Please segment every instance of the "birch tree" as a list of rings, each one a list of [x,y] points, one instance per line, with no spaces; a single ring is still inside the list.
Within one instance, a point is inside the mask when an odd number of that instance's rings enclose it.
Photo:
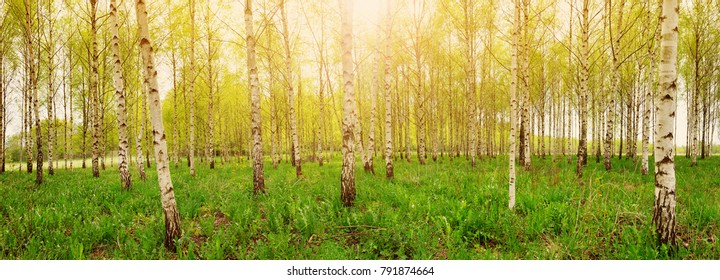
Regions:
[[[27,55],[27,62],[30,76],[28,88],[29,104],[32,104],[32,113],[34,116],[36,139],[36,184],[41,184],[43,180],[43,162],[42,139],[42,135],[40,123],[38,98],[37,89],[37,75],[35,61],[35,56],[33,42],[32,26],[33,26],[31,13],[30,11],[32,8],[29,0],[24,0],[25,16],[25,40]],[[32,171],[30,163],[28,166],[28,172]],[[30,126],[28,121],[28,134]]]
[[[281,0],[280,4],[283,33],[285,56],[285,78],[288,95],[289,105],[289,116],[291,139],[292,144],[291,149],[293,162],[296,168],[296,177],[302,177],[302,172],[300,156],[300,149],[297,130],[295,95],[293,85],[292,60],[290,46],[290,35],[288,27],[287,12],[285,8],[285,0]]]
[[[385,26],[385,37],[384,42],[385,46],[383,54],[384,66],[384,88],[385,110],[385,151],[384,155],[386,168],[386,178],[391,179],[394,177],[394,171],[392,155],[393,155],[392,110],[392,106],[391,102],[392,98],[390,69],[392,33],[391,22],[391,1],[387,1],[386,5]]]
[[[195,165],[195,99],[194,95],[195,83],[195,0],[190,0],[190,48],[189,83],[188,91],[189,107],[189,160],[190,174],[193,178],[196,176]]]
[[[518,65],[518,56],[520,9],[520,0],[514,0],[514,14],[512,36],[512,51],[510,74],[510,86],[509,90],[510,98],[510,124],[509,147],[509,178],[509,208],[513,209],[515,205],[516,177],[515,163],[516,151],[517,104],[517,85],[518,75],[517,71]]]
[[[253,180],[254,194],[265,193],[265,189],[263,169],[262,143],[261,132],[260,98],[258,72],[256,62],[256,58],[255,47],[256,43],[253,26],[252,0],[245,0],[245,5],[244,14],[246,34],[247,59],[249,79],[251,94],[251,125],[252,141],[253,171],[254,176]]]
[[[214,144],[216,140],[214,133],[215,128],[214,117],[214,102],[215,98],[214,83],[214,59],[215,53],[213,45],[213,32],[211,29],[212,24],[210,6],[208,1],[206,9],[206,18],[205,20],[207,31],[206,35],[208,48],[207,58],[208,78],[207,82],[208,88],[208,135],[206,143],[208,158],[210,169],[215,169],[215,148]]]
[[[6,121],[6,100],[7,94],[5,89],[6,87],[6,81],[5,58],[7,50],[6,50],[10,45],[10,39],[12,38],[10,34],[10,28],[8,28],[9,22],[8,17],[8,13],[4,12],[0,18],[0,174],[5,173],[6,163],[6,150],[5,146],[6,130],[7,129],[5,125]]]
[[[341,0],[340,4],[341,14],[341,33],[342,39],[341,43],[342,57],[343,87],[343,101],[342,136],[342,155],[341,194],[341,200],[346,207],[352,206],[356,195],[355,186],[355,177],[354,132],[356,123],[354,119],[355,113],[355,104],[353,78],[354,74],[352,54],[353,43],[352,38],[353,33],[352,26],[352,18],[353,14],[352,10],[353,0]]]
[[[56,27],[54,6],[54,1],[47,1],[47,6],[46,11],[48,20],[47,24],[47,40],[46,44],[47,58],[48,82],[47,102],[46,106],[47,110],[47,142],[48,146],[47,150],[48,156],[48,175],[54,175],[53,153],[54,119],[54,98],[56,90],[54,82],[55,62],[54,64],[55,51],[54,30]]]
[[[663,0],[662,14],[660,18],[661,24],[659,76],[659,93],[655,100],[656,122],[654,128],[655,191],[655,200],[652,220],[656,227],[656,232],[659,243],[676,247],[676,183],[674,158],[675,154],[674,143],[675,117],[676,113],[675,102],[677,95],[677,52],[679,32],[678,28],[679,0]]]
[[[520,54],[519,61],[520,65],[519,73],[521,80],[520,84],[522,97],[521,104],[519,108],[521,121],[520,126],[521,152],[520,152],[522,164],[525,170],[529,171],[531,166],[530,135],[531,128],[530,121],[530,80],[529,74],[530,62],[530,53],[529,44],[530,36],[529,25],[530,19],[529,4],[530,0],[521,0],[522,10],[521,16],[522,26],[520,33]]]
[[[414,16],[412,20],[413,27],[411,41],[416,69],[415,93],[416,111],[416,126],[418,149],[418,158],[420,165],[425,165],[426,146],[425,135],[425,106],[424,78],[425,76],[423,64],[423,42],[424,38],[421,30],[425,29],[424,24],[426,12],[426,2],[423,0],[416,0],[412,3],[414,11]],[[474,87],[475,83],[474,71],[474,57],[468,61],[473,64],[470,68],[468,75],[474,75],[467,79],[474,79],[470,83],[470,94],[475,95]],[[475,116],[471,114],[470,119],[475,119]],[[472,48],[471,55],[474,54],[474,48],[468,47]],[[475,159],[473,155],[473,167],[475,164]],[[475,106],[473,103],[469,106]],[[474,100],[472,96],[470,100]]]
[[[119,23],[117,17],[117,9],[116,0],[110,0],[110,20],[112,36],[111,43],[111,47],[113,55],[113,60],[114,72],[113,79],[115,87],[115,93],[117,100],[117,110],[118,132],[119,148],[118,152],[119,170],[122,188],[127,190],[131,188],[131,178],[128,167],[128,162],[127,158],[129,149],[128,145],[127,126],[127,120],[124,79],[122,75],[122,64],[120,58],[119,35]]]
[[[583,0],[581,31],[581,42],[580,65],[581,70],[580,81],[580,95],[578,99],[578,110],[580,117],[580,124],[577,165],[576,172],[578,178],[582,178],[583,172],[583,168],[586,163],[587,149],[587,107],[588,91],[589,69],[589,64],[588,59],[590,54],[589,47],[589,32],[590,25],[589,20],[589,0]]]
[[[652,101],[655,96],[655,90],[657,82],[657,48],[660,41],[660,27],[659,22],[655,26],[654,31],[649,39],[648,53],[650,65],[647,75],[646,93],[643,106],[644,107],[643,120],[642,143],[642,152],[641,175],[647,175],[649,171],[648,156],[649,152],[650,120]],[[662,3],[661,0],[656,0],[657,8],[653,11],[650,3],[653,1],[647,0],[648,10],[647,17],[649,23],[653,23],[652,18],[658,18],[661,14]]]
[[[168,155],[165,132],[162,120],[162,109],[159,96],[158,87],[157,72],[154,59],[154,52],[149,35],[148,19],[148,15],[145,4],[145,0],[136,0],[136,13],[139,29],[140,40],[139,42],[145,69],[144,74],[144,78],[149,85],[148,97],[147,99],[150,109],[150,115],[152,126],[153,140],[157,171],[161,197],[162,207],[164,212],[165,226],[165,247],[171,251],[175,251],[175,240],[179,238],[181,234],[180,225],[180,218],[175,199],[173,186],[170,174]]]
[[[99,57],[98,53],[97,30],[97,0],[90,0],[91,10],[90,9],[91,39],[91,47],[89,60],[90,64],[90,87],[91,103],[92,133],[92,169],[93,177],[99,177],[100,138],[101,137],[100,108],[98,81],[98,63]]]
[[[377,35],[376,46],[374,53],[374,58],[372,64],[371,104],[370,123],[368,137],[368,145],[366,155],[366,161],[364,165],[364,170],[372,174],[375,174],[374,167],[374,158],[376,149],[375,146],[377,111],[377,98],[379,89],[378,80],[378,70],[380,62],[380,43],[381,33],[378,29]]]

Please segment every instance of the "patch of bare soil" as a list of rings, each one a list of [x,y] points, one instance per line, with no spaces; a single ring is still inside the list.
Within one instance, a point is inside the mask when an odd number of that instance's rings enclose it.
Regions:
[[[220,211],[216,211],[214,214],[214,219],[215,217],[214,223],[213,223],[216,228],[222,225],[223,226],[230,224],[230,222],[228,218],[224,213]]]

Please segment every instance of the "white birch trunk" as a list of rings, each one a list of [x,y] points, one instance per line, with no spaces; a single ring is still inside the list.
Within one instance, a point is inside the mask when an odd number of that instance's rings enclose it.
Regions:
[[[158,90],[157,71],[155,67],[153,48],[149,37],[148,16],[145,5],[145,0],[137,0],[136,5],[136,12],[139,29],[140,41],[140,47],[145,69],[145,79],[149,85],[148,97],[147,99],[150,109],[150,119],[151,119],[156,166],[163,210],[165,219],[165,247],[170,251],[175,251],[175,240],[179,238],[181,234],[180,227],[180,218],[175,199],[169,166],[168,153],[164,128],[162,120],[162,105],[160,101]]]
[[[584,0],[582,10],[581,44],[580,65],[581,69],[580,84],[580,88],[579,107],[578,111],[580,116],[580,127],[579,136],[578,155],[576,173],[578,178],[582,178],[583,172],[583,168],[586,162],[587,150],[587,106],[588,90],[589,68],[589,64],[588,60],[589,56],[589,31],[590,25],[589,20],[589,0]]]
[[[514,0],[514,14],[512,40],[512,50],[510,82],[511,81],[509,92],[510,90],[510,124],[509,147],[509,205],[508,203],[509,209],[513,209],[515,205],[516,195],[515,197],[516,185],[516,172],[515,167],[516,149],[517,109],[517,96],[518,64],[518,52],[520,9],[520,4],[519,0]]]
[[[659,94],[655,99],[656,123],[654,129],[655,189],[655,199],[652,222],[656,225],[656,231],[659,243],[676,246],[676,183],[674,159],[675,155],[674,142],[677,86],[677,54],[679,33],[678,28],[679,0],[663,0],[662,16],[660,17],[661,23],[660,61],[659,68]]]
[[[352,18],[353,14],[352,10],[353,0],[341,0],[340,4],[341,12],[341,29],[342,39],[341,43],[342,57],[343,83],[344,99],[343,104],[342,132],[343,138],[342,150],[343,158],[342,163],[341,186],[341,200],[346,207],[352,206],[356,195],[355,186],[355,163],[354,146],[355,114],[355,107],[353,79],[354,74],[352,52]]]
[[[290,37],[287,20],[287,12],[285,8],[285,0],[282,0],[280,4],[281,5],[282,23],[283,27],[286,70],[285,75],[287,86],[289,105],[289,114],[290,128],[292,147],[293,159],[296,170],[296,175],[298,178],[302,176],[302,172],[300,154],[300,149],[297,128],[295,108],[296,107],[295,100],[295,95],[293,85],[292,60],[290,49]]]
[[[259,84],[256,62],[255,46],[256,42],[253,28],[252,5],[252,0],[245,0],[245,6],[244,15],[246,31],[247,58],[249,79],[251,94],[251,122],[252,141],[253,171],[254,177],[253,182],[254,190],[254,194],[265,193],[265,187],[264,180],[262,148],[261,129],[260,99]]]
[[[196,177],[195,164],[195,99],[194,95],[195,83],[195,0],[190,0],[190,15],[191,19],[190,42],[190,56],[189,77],[190,83],[188,91],[189,105],[189,162],[190,174],[192,177]]]
[[[125,90],[124,79],[122,75],[122,66],[120,58],[119,37],[119,25],[117,17],[117,9],[116,0],[110,0],[110,20],[112,36],[111,43],[111,47],[113,55],[114,74],[113,79],[115,86],[115,93],[117,100],[117,110],[119,149],[118,154],[120,178],[122,187],[127,190],[131,188],[131,179],[128,167],[127,154],[128,156],[128,146],[127,125],[126,120],[127,116],[126,109]]]
[[[384,61],[384,88],[385,110],[385,150],[384,154],[386,169],[386,178],[391,179],[394,177],[394,171],[392,155],[393,155],[393,145],[392,122],[392,107],[391,100],[392,100],[390,75],[391,45],[391,2],[387,1],[385,23],[386,35],[385,42],[385,47],[383,55]]]

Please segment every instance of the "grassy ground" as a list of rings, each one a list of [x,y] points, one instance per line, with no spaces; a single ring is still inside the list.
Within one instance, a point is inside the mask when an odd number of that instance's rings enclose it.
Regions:
[[[516,210],[507,210],[506,159],[485,159],[474,169],[470,168],[464,158],[440,161],[423,166],[402,161],[396,162],[396,179],[384,180],[384,164],[376,160],[378,175],[365,174],[358,163],[356,205],[351,208],[343,208],[339,200],[340,159],[320,167],[315,163],[303,164],[304,180],[296,180],[293,168],[284,162],[276,171],[266,162],[267,195],[252,196],[252,170],[248,162],[221,164],[213,171],[201,163],[196,178],[190,178],[186,165],[172,169],[183,234],[176,253],[163,249],[164,225],[154,167],[147,182],[138,181],[133,169],[133,189],[128,192],[120,191],[118,176],[114,168],[102,172],[99,179],[92,178],[90,169],[58,170],[40,187],[35,186],[31,175],[14,171],[0,175],[0,259],[669,259],[720,259],[720,195],[719,157],[701,161],[699,167],[690,168],[687,159],[678,157],[677,175],[679,252],[670,257],[667,248],[657,248],[651,222],[653,199],[653,176],[639,176],[639,165],[627,160],[616,160],[614,170],[608,174],[592,157],[585,173],[585,183],[580,187],[574,173],[574,165],[568,165],[566,160],[534,159],[532,172],[519,171]]]

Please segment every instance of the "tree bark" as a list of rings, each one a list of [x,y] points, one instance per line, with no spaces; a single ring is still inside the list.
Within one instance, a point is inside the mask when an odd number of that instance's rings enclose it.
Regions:
[[[173,125],[173,129],[172,133],[173,137],[173,156],[174,167],[177,168],[178,166],[180,150],[179,146],[178,121],[178,98],[177,91],[178,93],[177,78],[177,62],[175,45],[172,44],[171,56],[171,60],[173,76],[173,119],[172,121]]]
[[[5,134],[6,136],[5,119],[6,111],[5,106],[5,102],[6,98],[4,90],[5,84],[4,58],[3,50],[0,50],[0,174],[4,174],[6,166],[5,147]],[[3,39],[0,39],[0,47],[4,44]]]
[[[100,108],[98,84],[98,62],[99,58],[98,54],[97,31],[97,0],[90,0],[91,6],[91,17],[90,21],[91,27],[91,52],[90,65],[91,69],[90,78],[90,92],[92,103],[90,110],[91,110],[92,126],[92,168],[93,177],[99,177],[100,135]]]
[[[316,150],[317,154],[317,159],[319,166],[323,166],[323,146],[325,142],[325,133],[324,110],[325,104],[324,96],[324,92],[325,88],[323,74],[323,63],[324,65],[323,56],[323,50],[324,46],[319,46],[320,61],[319,70],[318,108],[316,132],[317,144]],[[324,36],[321,34],[321,43],[324,39]],[[324,26],[320,28],[324,28]]]
[[[252,0],[245,0],[245,8],[244,12],[246,31],[247,58],[249,78],[251,93],[251,117],[252,123],[251,127],[253,148],[252,154],[253,156],[253,172],[254,176],[253,180],[254,194],[265,193],[265,189],[263,169],[262,144],[261,131],[261,120],[259,82],[256,63],[255,44],[256,44],[253,27],[252,6]]]
[[[29,83],[30,98],[33,109],[33,112],[36,132],[36,178],[35,182],[39,185],[42,183],[43,177],[43,163],[42,138],[39,113],[39,109],[37,87],[37,77],[34,53],[34,49],[32,35],[32,18],[30,14],[30,0],[24,0],[25,8],[25,37],[28,59],[30,75]],[[32,169],[31,163],[27,166],[30,173]]]
[[[698,101],[700,93],[700,53],[699,55],[700,47],[700,34],[697,25],[693,31],[694,39],[694,48],[691,52],[693,56],[693,91],[690,97],[691,101],[688,108],[688,112],[690,113],[688,132],[690,140],[688,147],[691,154],[691,166],[697,166],[698,144],[699,107],[699,103]]]
[[[378,91],[378,70],[380,62],[380,33],[378,29],[377,38],[377,46],[372,68],[371,103],[370,122],[368,138],[368,144],[365,163],[364,170],[374,175],[375,174],[373,162],[374,162],[375,150],[375,134],[377,113],[376,111]]]
[[[192,177],[196,177],[195,164],[195,100],[194,96],[195,82],[195,0],[190,0],[190,23],[191,21],[190,29],[190,56],[189,77],[190,83],[188,91],[189,105],[189,162],[190,174]]]
[[[287,86],[289,105],[289,116],[291,139],[292,145],[293,161],[296,168],[296,175],[298,178],[302,176],[302,172],[300,154],[300,149],[297,128],[295,106],[296,108],[295,99],[295,95],[293,87],[294,86],[293,81],[292,60],[290,48],[290,37],[287,20],[287,12],[285,8],[285,0],[282,0],[280,4],[282,19],[285,55],[285,65],[286,63],[285,76]]]
[[[620,78],[620,67],[619,54],[621,38],[621,34],[616,34],[613,38],[612,27],[612,7],[611,0],[606,0],[606,11],[609,15],[607,18],[608,28],[610,35],[612,59],[612,73],[610,85],[610,94],[609,109],[606,124],[606,128],[604,156],[604,165],[606,170],[608,171],[612,169],[611,155],[612,153],[614,126],[614,120],[616,113],[615,99],[618,94]],[[620,13],[617,21],[617,25],[615,29],[620,33],[623,29],[623,13],[625,0],[620,0],[620,5],[619,9]],[[620,154],[622,154],[622,147],[620,147]],[[621,143],[622,146],[622,137],[620,137]]]
[[[161,200],[165,218],[165,247],[170,251],[175,251],[175,240],[179,238],[181,234],[180,227],[180,216],[177,207],[169,167],[166,139],[162,118],[162,106],[159,97],[158,89],[157,72],[155,65],[153,50],[149,35],[148,20],[148,16],[145,5],[145,0],[137,0],[136,5],[136,13],[139,27],[140,43],[145,69],[144,73],[149,85],[148,97],[147,100],[151,109],[151,121],[153,129],[153,143],[155,153],[156,167],[161,196]]]
[[[3,174],[5,171],[5,134],[6,136],[5,127],[5,102],[6,98],[4,89],[5,87],[5,75],[4,60],[5,56],[4,51],[4,37],[0,39],[0,174]]]
[[[119,165],[119,170],[122,188],[128,191],[131,187],[131,178],[128,167],[127,154],[128,156],[128,147],[127,124],[126,120],[127,116],[126,109],[125,90],[124,79],[122,75],[122,66],[120,58],[119,35],[119,25],[117,17],[117,9],[116,0],[110,0],[110,16],[112,37],[111,42],[111,47],[113,54],[114,74],[113,79],[115,86],[115,93],[117,100],[118,133],[119,143],[118,157]]]
[[[143,113],[141,109],[141,106],[145,99],[146,91],[144,90],[140,90],[136,98],[135,105],[135,119],[137,123],[135,127],[135,141],[136,147],[137,165],[139,172],[139,176],[142,181],[145,181],[147,176],[146,175],[144,161],[142,141],[145,129],[145,120],[141,118]],[[142,86],[144,88],[144,82]]]
[[[580,125],[578,151],[577,167],[576,171],[578,178],[582,178],[583,172],[583,168],[586,162],[587,148],[587,106],[588,90],[589,68],[589,64],[588,60],[589,56],[589,48],[588,44],[589,38],[589,30],[590,26],[589,21],[589,0],[583,0],[582,15],[582,25],[581,29],[582,33],[580,62],[581,66],[580,86],[580,95],[578,103],[579,105]]]
[[[655,200],[652,220],[656,227],[656,232],[659,243],[669,245],[674,249],[676,245],[676,183],[674,159],[675,155],[674,145],[675,115],[675,101],[677,93],[677,54],[679,31],[678,33],[679,0],[663,0],[662,16],[660,17],[661,23],[660,61],[659,68],[659,81],[660,93],[655,99],[656,122],[654,135],[655,181]]]
[[[510,127],[508,161],[509,173],[509,209],[513,209],[515,205],[516,172],[515,168],[516,146],[516,133],[517,121],[516,117],[517,105],[517,95],[518,65],[518,56],[520,24],[520,0],[514,0],[514,14],[512,40],[512,50],[510,82]]]
[[[650,121],[652,101],[656,96],[655,91],[658,77],[657,70],[657,48],[661,38],[661,23],[659,20],[650,40],[652,41],[648,49],[650,58],[650,67],[647,80],[646,96],[644,102],[643,129],[642,150],[643,150],[641,171],[642,175],[647,175],[649,171],[649,165],[648,161],[649,147]],[[657,7],[654,13],[648,8],[648,19],[654,18],[658,19],[662,14],[662,0],[655,0]],[[648,7],[651,7],[650,2],[652,0],[648,0]]]
[[[55,93],[54,76],[54,58],[55,44],[53,36],[54,23],[52,5],[54,1],[49,1],[47,9],[48,17],[48,29],[47,33],[48,39],[47,43],[48,61],[47,60],[48,68],[48,76],[47,109],[47,122],[48,166],[48,175],[54,175],[53,150],[54,114],[54,97]]]
[[[476,88],[476,70],[475,63],[476,59],[475,55],[476,51],[475,46],[474,6],[473,8],[474,2],[470,1],[463,1],[465,38],[466,50],[466,77],[467,87],[468,129],[468,148],[467,152],[470,154],[472,167],[476,167],[476,157],[477,141],[476,137],[477,121]]]
[[[393,155],[393,141],[392,110],[392,106],[391,102],[392,98],[390,69],[391,51],[391,41],[392,37],[391,32],[391,2],[387,0],[386,8],[385,23],[385,41],[384,39],[385,48],[383,53],[384,67],[384,88],[385,110],[385,152],[384,154],[386,170],[386,178],[391,179],[394,177],[394,171],[392,155]]]
[[[416,110],[415,115],[416,119],[415,123],[416,127],[417,147],[417,155],[420,165],[425,165],[426,152],[425,117],[425,102],[424,77],[422,58],[422,53],[423,49],[422,44],[423,37],[421,33],[422,28],[422,23],[425,11],[425,2],[420,0],[420,3],[413,3],[415,9],[421,10],[416,12],[412,24],[414,25],[413,44],[414,57],[416,66],[415,96]],[[473,80],[469,86],[474,86],[474,68],[470,66]],[[468,58],[468,63],[475,63],[474,56]],[[465,26],[468,28],[467,32],[470,33],[470,26]],[[468,54],[474,54],[474,48]],[[474,90],[470,89],[470,94],[474,94]],[[475,160],[473,157],[473,167],[475,164]],[[469,48],[475,45],[469,44]],[[470,16],[473,14],[467,15],[465,16]]]
[[[341,29],[342,39],[341,43],[342,57],[343,83],[344,98],[342,126],[343,143],[342,148],[343,158],[342,163],[341,186],[341,200],[346,207],[352,206],[356,195],[355,184],[355,176],[354,133],[356,121],[354,121],[355,111],[355,104],[353,78],[354,74],[352,52],[353,45],[352,44],[352,18],[353,14],[352,10],[353,0],[341,0],[340,4],[341,12]]]
[[[208,127],[207,150],[210,169],[215,169],[215,137],[214,109],[214,101],[215,97],[214,84],[214,56],[212,44],[213,44],[213,34],[211,29],[210,10],[209,2],[208,2],[206,22],[207,30],[208,55],[207,59],[208,67]]]
[[[70,113],[69,122],[70,123],[66,123],[66,127],[69,126],[69,140],[67,144],[68,154],[67,158],[69,158],[69,169],[73,171],[73,158],[74,160],[73,151],[73,133],[74,129],[73,104],[73,89],[72,85],[73,77],[72,72],[73,74],[72,59],[72,51],[68,51],[68,59],[69,63],[68,74],[68,80],[70,81],[69,92],[69,101],[68,109]]]
[[[31,78],[33,75],[30,70],[31,66],[34,67],[30,59],[30,49],[28,46],[32,44],[25,44],[25,61],[24,90],[23,107],[24,115],[23,129],[22,129],[24,137],[23,138],[25,142],[25,148],[26,170],[28,174],[32,174],[33,166],[32,167],[33,153],[32,154],[33,147],[33,142],[31,132],[33,112],[32,111],[32,93]],[[31,39],[31,31],[28,29],[25,40]],[[31,20],[29,13],[26,15],[26,19]],[[26,6],[29,5],[26,1]],[[32,28],[29,25],[28,28]]]
[[[529,74],[530,62],[529,35],[530,37],[529,24],[529,20],[530,16],[529,11],[529,0],[522,0],[523,9],[522,18],[522,30],[521,34],[522,38],[522,65],[521,69],[522,81],[522,113],[522,127],[521,132],[523,135],[524,141],[522,145],[523,153],[522,151],[523,156],[522,160],[523,166],[526,171],[529,171],[531,167],[531,152],[530,148],[531,138],[530,110],[530,101],[529,97],[530,93],[530,79]]]

